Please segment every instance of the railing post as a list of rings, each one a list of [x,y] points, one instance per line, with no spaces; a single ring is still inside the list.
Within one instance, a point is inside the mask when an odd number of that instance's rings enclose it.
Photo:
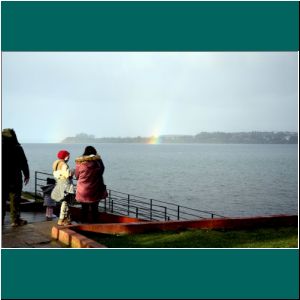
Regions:
[[[214,218],[214,214],[211,214],[211,218],[213,219]]]
[[[128,216],[130,216],[130,194],[128,194]]]
[[[104,203],[104,210],[106,213],[107,207],[107,198],[103,199],[105,200]]]
[[[37,199],[37,171],[35,171],[35,203]]]
[[[152,220],[152,199],[150,199],[150,220]]]
[[[109,208],[108,208],[110,212],[111,210],[111,190],[109,190],[109,203],[108,204]]]
[[[167,207],[164,207],[165,211],[165,221],[167,221]]]
[[[177,215],[177,219],[180,220],[180,207],[178,204]]]
[[[138,207],[136,207],[136,217],[138,220]]]
[[[113,214],[113,199],[111,202],[111,211]]]

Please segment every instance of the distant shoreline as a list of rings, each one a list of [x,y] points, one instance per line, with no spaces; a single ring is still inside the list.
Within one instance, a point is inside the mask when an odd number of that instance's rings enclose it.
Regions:
[[[79,134],[74,137],[67,137],[59,143],[66,144],[101,143],[124,143],[147,144],[298,144],[298,132],[237,132],[233,133],[217,132],[207,133],[209,132],[202,132],[195,135],[165,135],[145,137],[138,136],[136,137],[107,137],[97,138],[92,135],[90,135],[83,133]]]
[[[59,145],[74,145],[79,144],[77,145],[96,144],[121,144],[150,145],[150,146],[154,144],[151,144],[147,143],[127,142],[94,142],[89,142],[60,142],[20,142],[21,145],[32,144],[39,144],[44,145],[48,144]],[[203,143],[181,143],[177,142],[179,143],[158,143],[153,145],[205,145],[296,145],[299,143]]]

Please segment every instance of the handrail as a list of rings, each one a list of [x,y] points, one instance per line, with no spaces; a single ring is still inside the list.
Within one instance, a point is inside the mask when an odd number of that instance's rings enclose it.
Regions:
[[[102,211],[112,213],[118,215],[133,217],[145,220],[156,221],[185,220],[189,220],[213,218],[215,217],[226,218],[223,216],[214,212],[205,211],[160,200],[138,196],[110,189],[108,189],[108,197],[99,203],[99,210]],[[35,199],[37,199],[38,194],[42,194],[41,188],[46,181],[47,177],[53,178],[52,174],[43,172],[35,171]],[[74,184],[76,187],[76,179],[74,179]]]

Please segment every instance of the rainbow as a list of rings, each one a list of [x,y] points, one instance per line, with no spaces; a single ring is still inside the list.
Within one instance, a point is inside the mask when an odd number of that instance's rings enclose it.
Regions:
[[[159,144],[161,143],[161,139],[160,137],[164,123],[163,122],[159,122],[155,129],[156,130],[153,130],[151,135],[148,140],[147,144],[151,144],[154,145]]]
[[[155,121],[155,125],[154,129],[152,128],[150,137],[149,138],[147,144],[149,144],[156,145],[161,143],[160,135],[161,135],[164,130],[162,130],[166,127],[167,121],[166,113],[164,114],[162,113]]]
[[[159,144],[160,142],[160,137],[155,135],[154,135],[150,137],[147,143],[148,144]]]

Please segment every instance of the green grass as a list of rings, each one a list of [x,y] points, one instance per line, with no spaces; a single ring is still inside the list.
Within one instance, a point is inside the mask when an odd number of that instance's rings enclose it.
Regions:
[[[105,245],[110,248],[298,248],[298,231],[297,227],[282,227],[280,228],[269,228],[250,230],[203,230],[195,229],[178,232],[169,232],[149,233],[130,235],[119,235],[121,236],[90,233],[86,232],[80,232],[84,235],[95,240],[100,243]]]

